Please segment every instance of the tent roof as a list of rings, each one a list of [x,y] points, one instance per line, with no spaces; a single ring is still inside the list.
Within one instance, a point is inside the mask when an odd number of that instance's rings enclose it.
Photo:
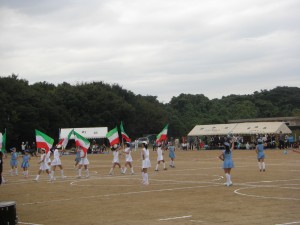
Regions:
[[[233,133],[240,134],[260,134],[277,133],[277,134],[281,132],[286,134],[288,133],[292,133],[285,123],[281,122],[254,122],[252,123],[238,123],[236,127],[234,128]]]
[[[197,125],[192,129],[188,135],[189,136],[195,136],[212,135],[226,135],[233,130],[233,128],[237,125],[235,124],[214,124],[210,125]]]
[[[280,131],[283,133],[287,134],[288,133],[292,133],[285,123],[281,122],[259,122],[255,123],[242,123],[224,124],[202,125],[197,125],[192,129],[188,135],[188,136],[219,135],[227,135],[228,133],[239,134],[259,134],[276,133],[280,133]]]
[[[101,138],[105,138],[108,131],[108,128],[106,127],[91,127],[87,128],[61,128],[60,130],[59,139],[66,138],[68,137],[68,135],[72,129],[84,137],[88,139],[94,139]],[[74,139],[75,138],[73,134],[70,139]]]

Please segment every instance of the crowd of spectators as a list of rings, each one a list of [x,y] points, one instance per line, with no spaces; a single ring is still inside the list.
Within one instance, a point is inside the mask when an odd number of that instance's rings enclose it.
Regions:
[[[300,136],[299,136],[298,140],[294,140],[293,134],[286,134],[280,133],[278,134],[263,134],[247,135],[243,135],[235,134],[234,136],[236,141],[235,145],[237,149],[244,149],[248,150],[255,149],[256,144],[258,139],[262,139],[267,149],[278,149],[299,148]],[[179,147],[183,150],[198,150],[203,149],[207,150],[218,149],[224,149],[224,143],[229,141],[233,137],[229,135],[216,135],[214,136],[209,136],[193,137],[183,138]]]

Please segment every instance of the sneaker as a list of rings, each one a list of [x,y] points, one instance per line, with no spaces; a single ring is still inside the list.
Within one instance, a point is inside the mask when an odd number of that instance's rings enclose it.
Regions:
[[[167,168],[165,168],[162,170],[167,170]]]
[[[158,170],[155,170],[155,172],[158,172]]]
[[[89,178],[91,176],[88,175],[86,176],[85,177],[85,178]]]
[[[78,176],[75,178],[80,179],[81,179],[81,176]]]
[[[134,175],[134,172],[131,172],[131,175]]]

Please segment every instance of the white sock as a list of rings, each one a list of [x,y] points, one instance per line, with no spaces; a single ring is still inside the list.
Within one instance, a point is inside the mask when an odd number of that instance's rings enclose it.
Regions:
[[[82,169],[80,169],[82,168],[78,169],[78,176],[81,177],[82,173],[81,175]]]
[[[155,170],[158,170],[159,164],[157,164]]]
[[[265,169],[265,162],[262,162],[262,167],[264,171]]]
[[[133,167],[131,167],[131,173],[134,173]]]
[[[144,174],[145,178],[145,183],[149,183],[148,178],[148,173],[146,173]]]
[[[54,178],[54,171],[51,171],[51,176],[50,174],[51,178]]]
[[[229,184],[230,182],[230,175],[227,173],[225,174],[226,178],[226,184]]]
[[[36,180],[38,180],[40,176],[41,175],[37,175],[36,178]]]
[[[127,168],[126,166],[123,170],[123,173],[126,173],[127,169]]]
[[[86,171],[86,177],[89,177],[89,170],[88,169],[84,170]]]
[[[261,162],[258,162],[259,169],[261,170],[262,168]]]
[[[112,173],[114,169],[112,167],[109,172],[109,174],[113,174]]]
[[[165,161],[163,164],[163,168],[165,169],[166,168]]]
[[[16,175],[18,175],[18,171],[17,167],[15,171]]]
[[[61,170],[61,176],[64,177],[64,172],[65,171]]]
[[[146,173],[142,172],[142,181],[145,182],[145,174]]]

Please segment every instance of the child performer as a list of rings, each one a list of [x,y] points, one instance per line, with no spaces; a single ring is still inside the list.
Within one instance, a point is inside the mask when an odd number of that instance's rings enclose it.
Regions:
[[[61,178],[64,179],[67,177],[65,175],[64,177],[64,172],[62,164],[60,158],[60,152],[64,151],[60,149],[62,148],[61,147],[59,144],[55,149],[53,154],[54,156],[54,158],[52,162],[51,163],[51,181],[55,180],[55,179],[54,175],[55,171],[57,165],[60,169],[61,171]]]
[[[10,166],[11,165],[10,175],[13,176],[13,172],[15,169],[15,174],[18,175],[18,167],[17,169],[18,161],[18,153],[16,152],[16,148],[14,147],[10,150],[12,151],[11,154]]]
[[[119,145],[115,144],[111,147],[111,149],[113,153],[113,159],[112,163],[113,163],[111,168],[109,172],[109,175],[112,175],[114,171],[114,169],[117,165],[120,169],[122,174],[122,172],[123,172],[120,164],[119,157],[119,151],[121,147]]]
[[[5,180],[3,176],[2,177],[3,167],[3,158],[6,157],[0,149],[0,185],[5,183]]]
[[[80,151],[80,160],[78,164],[79,164],[78,173],[78,178],[81,178],[82,166],[84,166],[86,173],[86,178],[89,178],[89,172],[88,168],[89,162],[87,158],[87,152],[83,150],[79,145],[78,148]]]
[[[50,157],[52,152],[51,149],[47,152],[49,153],[46,153],[45,163],[46,162],[48,165],[50,170],[51,166],[51,158]]]
[[[167,170],[167,169],[165,165],[165,161],[163,157],[162,143],[160,142],[159,142],[156,144],[157,148],[157,164],[155,170],[156,171],[158,171],[158,168],[161,161],[163,164],[163,169],[166,170]]]
[[[232,185],[231,177],[230,173],[232,168],[234,168],[234,163],[232,159],[232,152],[234,148],[234,141],[232,141],[232,146],[230,150],[230,144],[227,142],[224,143],[225,147],[225,150],[223,150],[222,154],[217,157],[223,161],[223,168],[225,173],[226,179],[226,183],[223,185],[230,186]]]
[[[142,179],[142,184],[147,185],[149,184],[148,170],[151,166],[150,157],[149,159],[150,154],[148,148],[148,143],[145,141],[143,141],[142,144],[143,148],[141,153],[142,163],[142,175],[143,181]]]
[[[170,167],[175,168],[174,160],[175,158],[175,148],[172,142],[169,142],[168,145],[169,145],[168,147],[169,153],[169,157],[171,161],[170,162]]]
[[[134,173],[132,164],[133,158],[132,160],[131,152],[130,143],[128,142],[124,143],[126,144],[126,147],[124,151],[126,155],[125,156],[125,160],[126,160],[123,171],[123,174],[125,174],[127,169],[127,166],[129,166],[131,171],[131,175],[135,174]]]
[[[81,160],[80,153],[81,155],[81,148],[78,146],[76,149],[75,166],[74,164],[75,169],[76,167],[79,163]]]
[[[51,177],[49,169],[50,169],[50,168],[47,161],[47,156],[46,151],[43,147],[41,150],[40,161],[37,163],[41,165],[40,166],[39,169],[38,174],[34,180],[37,181],[38,181],[41,173],[42,172],[46,171],[50,179],[51,182]],[[50,153],[50,150],[49,151]]]
[[[23,168],[23,172],[24,178],[28,178],[28,171],[30,158],[29,151],[27,150],[25,150],[25,155],[23,155],[23,161],[21,165],[21,168]]]
[[[265,172],[265,161],[264,163],[265,156],[264,151],[264,147],[262,139],[258,139],[257,141],[258,145],[257,143],[256,148],[255,150],[257,154],[258,164],[260,172],[262,171]]]

